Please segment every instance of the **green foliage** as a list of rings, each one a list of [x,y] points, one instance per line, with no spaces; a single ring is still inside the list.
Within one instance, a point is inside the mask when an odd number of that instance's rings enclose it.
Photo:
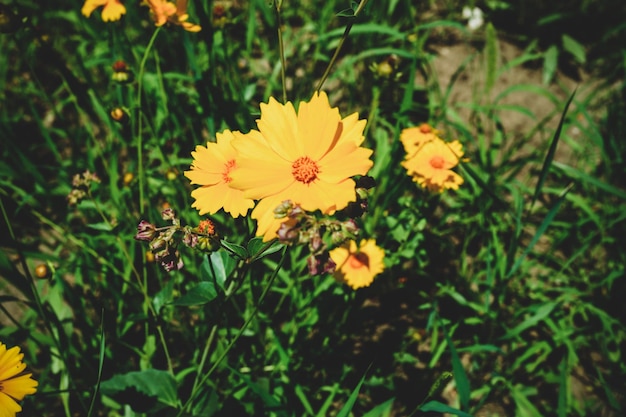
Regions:
[[[579,71],[610,60],[595,53],[625,33],[622,23],[609,24],[598,39],[584,38],[572,23],[594,10],[584,1],[567,11],[539,2],[535,10],[522,1],[456,2],[285,2],[189,2],[189,20],[203,27],[195,34],[172,22],[156,29],[146,6],[128,3],[122,21],[102,22],[100,9],[85,18],[75,1],[23,1],[0,8],[21,18],[0,35],[5,65],[0,68],[0,137],[0,342],[20,346],[40,387],[22,402],[25,416],[199,416],[242,415],[309,416],[382,416],[433,413],[472,416],[498,406],[500,415],[596,415],[601,408],[620,415],[626,386],[624,305],[626,213],[623,79],[581,80],[575,88],[560,73],[569,66]],[[332,212],[337,222],[354,219],[362,239],[374,239],[385,252],[385,269],[370,286],[355,291],[329,273],[310,275],[311,248],[294,242],[262,241],[250,216],[233,218],[223,211],[203,217],[191,206],[194,187],[183,174],[192,164],[191,152],[226,129],[248,132],[259,117],[259,104],[284,95],[294,103],[308,100],[319,84],[344,118],[355,111],[366,121],[364,146],[373,150],[371,171],[377,185],[358,195],[367,211],[362,217]],[[465,152],[456,171],[464,179],[459,189],[433,193],[412,181],[402,164],[406,156],[401,138],[403,129],[428,122],[448,143],[458,138]],[[156,262],[149,243],[134,239],[141,219],[181,241],[209,217],[217,232],[203,248],[172,244],[170,254],[185,265],[168,273]],[[484,6],[486,25],[472,32],[461,17],[462,7]],[[511,15],[529,32],[513,34],[526,43],[510,58]],[[445,51],[461,45],[470,50],[451,67]],[[125,60],[129,79],[116,82],[112,64]],[[623,6],[608,0],[595,8],[604,13]],[[161,215],[168,206],[176,212],[176,225]],[[545,34],[565,25],[556,38]],[[537,31],[524,23],[540,21]]]

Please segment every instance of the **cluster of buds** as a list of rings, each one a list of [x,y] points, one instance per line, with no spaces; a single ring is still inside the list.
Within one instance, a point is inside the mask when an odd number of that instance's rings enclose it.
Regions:
[[[220,246],[220,241],[215,229],[213,222],[206,220],[201,221],[198,227],[182,226],[180,220],[171,208],[167,208],[161,213],[163,221],[171,221],[171,226],[157,227],[153,224],[145,220],[141,220],[137,227],[137,234],[133,237],[139,241],[149,242],[150,249],[156,259],[166,271],[179,270],[184,266],[178,247],[181,243],[189,247],[197,249],[204,252],[211,252],[217,250]]]
[[[67,197],[68,203],[70,205],[75,205],[82,200],[87,197],[91,189],[92,183],[100,183],[101,181],[97,175],[88,170],[81,174],[77,174],[73,177],[72,184],[73,188]]]
[[[130,83],[134,80],[134,75],[132,71],[126,62],[122,60],[117,60],[112,66],[113,71],[112,80],[121,84],[125,84]]]
[[[277,233],[280,242],[286,244],[307,244],[311,255],[306,259],[310,275],[317,275],[334,272],[336,265],[329,255],[329,250],[342,244],[346,241],[357,237],[359,229],[354,219],[340,220],[324,218],[320,219],[306,212],[298,205],[286,200],[274,210],[274,217],[281,219],[286,219],[281,225]]]

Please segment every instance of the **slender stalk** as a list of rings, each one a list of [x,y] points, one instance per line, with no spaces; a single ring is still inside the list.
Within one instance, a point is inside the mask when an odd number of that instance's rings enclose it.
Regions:
[[[338,57],[344,43],[347,38],[356,19],[366,4],[368,0],[361,0],[349,22],[330,61],[317,87],[316,86],[316,91],[320,91],[324,83],[328,77]]]
[[[241,336],[258,312],[259,308],[263,302],[276,277],[283,264],[286,257],[288,247],[285,247],[279,262],[262,293],[259,298],[258,302],[254,307],[251,313],[240,328],[235,336],[224,350],[219,356],[191,393],[188,399],[176,415],[176,417],[181,417],[185,409],[186,409],[190,406],[200,387],[207,381]]]
[[[282,0],[275,0],[274,3],[277,19],[277,31],[279,47],[279,52],[281,63],[281,72],[282,94],[282,99],[283,103],[287,103],[286,78],[286,63],[284,47],[282,32],[281,28],[282,26],[282,22],[280,13],[280,9],[282,4]]]
[[[143,213],[145,205],[144,189],[145,187],[145,179],[143,167],[143,162],[142,123],[142,118],[141,105],[143,81],[143,77],[148,56],[153,47],[161,27],[158,27],[153,34],[147,46],[141,61],[138,76],[138,83],[136,103],[137,109],[137,159],[138,167],[139,189],[139,209],[140,213]],[[136,120],[133,116],[132,121]]]

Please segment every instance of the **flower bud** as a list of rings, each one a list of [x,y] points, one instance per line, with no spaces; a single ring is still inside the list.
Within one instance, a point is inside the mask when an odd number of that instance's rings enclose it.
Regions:
[[[134,237],[135,240],[151,242],[154,238],[156,234],[156,227],[152,224],[144,220],[141,220],[137,227],[138,232]]]
[[[114,121],[119,123],[123,125],[127,124],[130,119],[130,116],[128,111],[127,110],[120,107],[116,107],[110,111],[110,116]]]
[[[42,263],[42,264],[37,265],[34,272],[35,272],[35,276],[40,279],[45,279],[49,276],[50,272],[50,271],[47,265]]]

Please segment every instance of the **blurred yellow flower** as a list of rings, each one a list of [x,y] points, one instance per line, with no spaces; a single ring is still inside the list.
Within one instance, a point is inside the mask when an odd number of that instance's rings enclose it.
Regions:
[[[118,0],[86,0],[81,10],[81,12],[85,17],[89,17],[93,12],[97,8],[102,6],[103,8],[101,13],[101,17],[104,22],[111,21],[115,21],[120,19],[122,15],[126,13],[126,9],[124,5]]]
[[[330,256],[337,266],[334,275],[338,281],[344,282],[355,290],[359,288],[369,286],[373,281],[376,275],[380,274],[384,269],[384,250],[377,246],[374,239],[362,240],[357,248],[355,241],[351,241],[340,247],[334,249],[329,252]]]
[[[32,373],[23,373],[26,367],[22,360],[23,356],[18,346],[7,350],[6,345],[0,342],[0,416],[5,417],[15,417],[16,413],[22,410],[21,406],[16,402],[21,400],[27,395],[35,393],[38,382],[31,378]]]
[[[458,189],[459,185],[463,183],[463,178],[451,170],[454,167],[458,164],[459,160],[463,155],[462,145],[457,141],[447,143],[437,138],[424,144],[414,156],[401,163],[407,170],[408,174],[412,176],[414,181],[423,187],[436,192],[441,192],[445,189]]]
[[[408,158],[414,156],[417,151],[426,143],[438,138],[438,132],[426,123],[424,123],[419,126],[404,129],[401,133],[400,138]]]
[[[232,143],[239,153],[238,168],[232,175],[230,186],[242,190],[245,197],[260,200],[251,215],[258,223],[257,236],[263,235],[265,241],[274,238],[282,220],[275,219],[273,210],[285,200],[289,200],[307,211],[319,210],[323,213],[331,213],[344,208],[351,202],[356,201],[355,182],[350,177],[357,175],[365,175],[372,165],[371,150],[360,146],[364,139],[363,130],[367,121],[358,119],[358,114],[354,113],[342,119],[337,108],[331,108],[326,93],[317,91],[309,102],[300,102],[297,113],[290,101],[282,105],[273,98],[260,106],[261,116],[257,123],[258,129],[236,138]]]
[[[168,22],[177,25],[181,26],[186,30],[190,32],[197,32],[201,30],[201,26],[187,22],[189,16],[187,12],[187,0],[178,0],[175,4],[171,2],[163,0],[145,0],[144,4],[150,7],[151,14],[156,26],[161,26]]]
[[[231,143],[235,137],[232,131],[227,130],[217,134],[217,143],[208,142],[206,147],[198,145],[192,155],[194,160],[190,170],[184,172],[185,176],[190,179],[192,184],[198,184],[202,186],[194,190],[191,194],[196,201],[191,205],[198,210],[200,215],[208,214],[214,214],[222,208],[234,217],[243,216],[254,206],[253,200],[244,197],[244,192],[230,187],[232,171],[237,167],[237,153]]]

